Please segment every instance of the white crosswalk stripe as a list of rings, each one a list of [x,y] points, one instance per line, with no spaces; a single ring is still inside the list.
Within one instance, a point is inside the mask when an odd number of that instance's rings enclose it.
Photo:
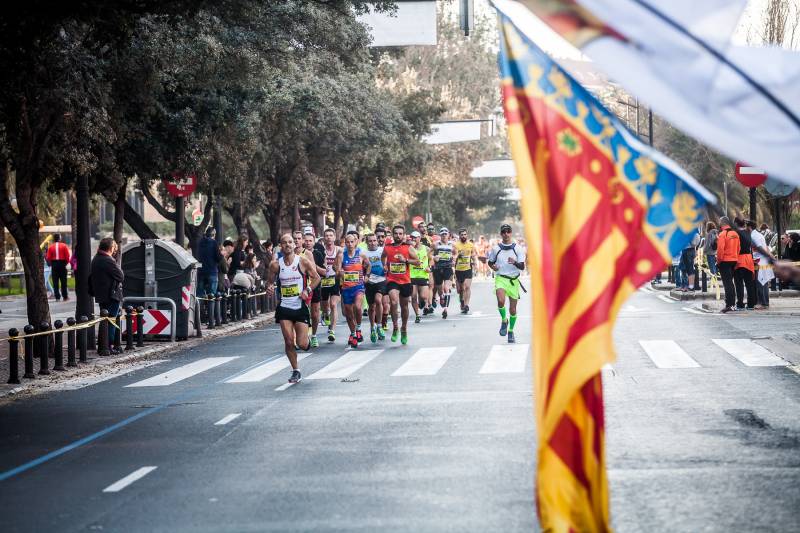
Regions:
[[[450,357],[455,351],[456,347],[452,346],[450,347],[438,347],[424,348],[420,349],[399,368],[391,376],[414,376],[433,375],[437,374]]]
[[[122,490],[136,481],[142,478],[158,468],[155,466],[146,466],[140,468],[102,490],[105,493],[114,493]]]
[[[520,373],[525,371],[529,348],[529,344],[508,344],[506,345],[494,345],[479,372],[481,374],[514,373]]]
[[[745,365],[751,367],[774,366],[787,366],[789,363],[785,360],[777,356],[765,348],[757,344],[750,339],[711,339],[714,343]]]
[[[307,378],[308,380],[323,379],[341,379],[349,376],[360,369],[384,351],[382,350],[351,350]]]
[[[141,387],[168,386],[231,361],[238,358],[237,355],[232,357],[218,357],[204,358],[141,381],[125,386],[128,387]]]
[[[700,365],[673,340],[641,340],[639,343],[653,362],[659,368],[687,368],[700,367]]]
[[[255,367],[243,373],[225,381],[227,383],[248,383],[259,382],[281,371],[290,367],[290,363],[286,357],[280,357],[280,358],[270,361]],[[301,361],[312,354],[308,353],[302,353],[298,355],[298,361]]]

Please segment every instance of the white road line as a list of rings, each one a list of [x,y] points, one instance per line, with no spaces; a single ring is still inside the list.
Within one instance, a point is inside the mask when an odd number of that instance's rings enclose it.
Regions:
[[[288,383],[288,382],[274,389],[276,391],[284,391],[297,383]]]
[[[157,468],[156,466],[146,466],[140,468],[114,483],[105,488],[102,492],[107,493],[114,493],[122,490],[136,481],[142,478]]]
[[[708,314],[708,313],[689,307],[683,307],[682,310],[686,311],[693,314],[704,315]]]
[[[519,373],[524,372],[528,358],[529,344],[509,344],[507,345],[494,345],[479,372],[481,374],[510,373]]]
[[[232,421],[241,416],[241,413],[233,413],[227,415],[215,423],[214,425],[219,425],[217,426],[225,425]]]
[[[640,340],[639,343],[653,362],[659,368],[694,368],[701,366],[690,356],[673,340]]]
[[[391,376],[411,376],[436,375],[449,358],[455,352],[456,347],[441,347],[421,348],[399,368]]]
[[[745,365],[750,367],[761,366],[788,366],[789,362],[777,356],[765,348],[757,344],[750,339],[711,339],[714,343]]]
[[[351,350],[340,357],[325,367],[308,377],[309,380],[320,379],[339,379],[347,377],[361,368],[384,351],[382,350]]]
[[[674,303],[679,300],[671,298],[668,296],[661,294],[660,294],[656,296],[663,301],[667,302],[668,303]]]
[[[266,362],[249,370],[244,373],[229,379],[224,383],[246,383],[259,382],[281,371],[290,367],[290,363],[286,357]],[[298,362],[313,354],[309,353],[298,354]]]
[[[232,357],[220,357],[204,358],[141,381],[125,386],[128,387],[141,387],[164,386],[170,385],[231,361],[238,358],[237,355]]]

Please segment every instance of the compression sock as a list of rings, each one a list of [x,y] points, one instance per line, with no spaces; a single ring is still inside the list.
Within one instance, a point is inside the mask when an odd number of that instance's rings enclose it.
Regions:
[[[444,299],[444,306],[445,308],[449,308],[451,295],[449,294],[451,293],[446,293]]]
[[[509,318],[509,332],[513,332],[515,323],[516,323],[517,315],[513,314],[511,314]]]
[[[499,306],[498,311],[501,317],[501,321],[504,322],[506,321],[506,308],[504,307],[500,307]]]

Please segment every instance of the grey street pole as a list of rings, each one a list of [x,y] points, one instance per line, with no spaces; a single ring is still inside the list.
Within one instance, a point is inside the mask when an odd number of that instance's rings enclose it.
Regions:
[[[175,226],[176,236],[175,241],[179,246],[184,247],[185,215],[185,200],[183,196],[178,196],[175,198],[176,212],[176,222]]]
[[[77,178],[76,196],[77,212],[72,215],[77,217],[77,224],[75,250],[77,258],[76,299],[76,308],[75,317],[90,316],[93,312],[94,305],[93,300],[89,293],[89,280],[91,257],[89,210],[89,193],[88,176],[83,174]]]
[[[213,225],[216,231],[216,238],[217,244],[221,244],[224,239],[222,221],[222,203],[221,199],[217,196],[214,200],[213,213]]]

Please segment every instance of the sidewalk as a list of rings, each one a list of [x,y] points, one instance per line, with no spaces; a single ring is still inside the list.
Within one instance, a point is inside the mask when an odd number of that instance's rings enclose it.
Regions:
[[[713,301],[717,301],[716,292],[709,284],[708,292],[697,291],[687,292],[677,291],[674,284],[663,282],[659,284],[650,284],[651,288],[658,291],[668,292],[670,297],[677,300],[684,301],[704,300]],[[770,291],[770,296],[771,308],[777,300],[784,302],[783,306],[794,306],[800,314],[800,291],[792,289],[785,289],[781,291]],[[725,296],[724,288],[720,287],[720,294],[719,301],[724,302]]]
[[[84,387],[113,377],[124,372],[146,367],[168,358],[172,354],[187,350],[209,340],[225,336],[242,334],[255,328],[274,322],[274,312],[269,312],[251,319],[216,327],[212,330],[203,329],[201,338],[191,337],[185,341],[171,343],[167,341],[146,342],[145,346],[116,356],[99,357],[95,351],[88,351],[89,361],[76,367],[69,367],[64,371],[56,371],[52,369],[53,359],[49,359],[50,375],[37,375],[35,379],[23,379],[24,360],[20,353],[20,384],[7,384],[9,368],[8,342],[1,343],[3,354],[0,358],[0,405],[46,392],[57,390],[70,390]],[[38,373],[40,365],[38,359],[34,359],[34,372]],[[66,345],[63,357],[66,363]],[[70,300],[66,305],[75,305]]]

